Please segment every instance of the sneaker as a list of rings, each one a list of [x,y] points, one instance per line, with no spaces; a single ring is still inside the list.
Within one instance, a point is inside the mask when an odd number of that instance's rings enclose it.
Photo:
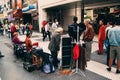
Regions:
[[[107,71],[111,71],[111,68],[107,68],[106,67]]]
[[[120,70],[116,70],[116,73],[119,74],[120,72]]]

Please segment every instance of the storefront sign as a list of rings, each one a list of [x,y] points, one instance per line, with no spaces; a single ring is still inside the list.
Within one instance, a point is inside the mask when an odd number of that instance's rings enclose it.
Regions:
[[[22,12],[26,12],[33,9],[36,9],[36,7],[33,3],[33,5],[30,5],[22,9]]]

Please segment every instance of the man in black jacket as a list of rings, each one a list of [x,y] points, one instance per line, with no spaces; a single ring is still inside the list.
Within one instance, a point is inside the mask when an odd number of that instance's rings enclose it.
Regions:
[[[73,21],[74,23],[68,26],[68,33],[69,35],[73,39],[73,41],[77,42],[77,36],[78,36],[79,38],[78,38],[78,42],[80,40],[80,37],[82,33],[86,29],[85,24],[81,22],[81,23],[78,24],[77,22],[78,19],[76,16],[73,17]],[[79,27],[79,33],[77,32],[77,28]],[[78,34],[78,35],[77,35]]]

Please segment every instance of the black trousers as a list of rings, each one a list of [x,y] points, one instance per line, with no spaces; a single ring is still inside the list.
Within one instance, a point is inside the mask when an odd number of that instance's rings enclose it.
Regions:
[[[48,31],[44,33],[43,40],[44,41],[48,34],[49,40],[51,40],[51,35],[50,31]]]
[[[56,52],[51,51],[52,56],[53,60],[52,62],[55,68],[56,67],[57,69],[58,65],[58,61],[60,60],[57,59],[58,53]]]

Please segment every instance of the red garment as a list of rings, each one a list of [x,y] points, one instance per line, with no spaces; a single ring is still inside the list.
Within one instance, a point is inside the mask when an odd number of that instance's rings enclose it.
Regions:
[[[33,28],[32,24],[31,26],[30,24],[29,29],[32,30]]]
[[[103,45],[106,38],[105,33],[105,26],[103,25],[101,25],[99,30],[98,39],[98,46],[99,48],[98,53],[101,54],[103,53]]]
[[[42,25],[44,28],[47,23],[46,21],[45,21],[44,22],[43,20]]]
[[[11,33],[13,33],[17,31],[15,25],[12,25],[11,29]]]
[[[99,40],[105,41],[104,40],[106,39],[105,32],[105,26],[103,25],[101,25],[99,30],[98,39]]]
[[[30,39],[30,38],[27,37],[25,40],[26,47],[28,51],[31,51],[32,49],[32,43]]]
[[[17,44],[21,44],[21,42],[18,37],[15,36],[12,41],[13,41],[13,43]]]
[[[33,43],[33,47],[34,46],[38,47],[39,46],[38,42],[34,42],[36,43]]]
[[[73,49],[73,59],[76,60],[79,58],[80,54],[80,49],[78,44],[76,44]]]
[[[98,41],[98,48],[99,46],[98,54],[102,54],[103,53],[104,41]]]

